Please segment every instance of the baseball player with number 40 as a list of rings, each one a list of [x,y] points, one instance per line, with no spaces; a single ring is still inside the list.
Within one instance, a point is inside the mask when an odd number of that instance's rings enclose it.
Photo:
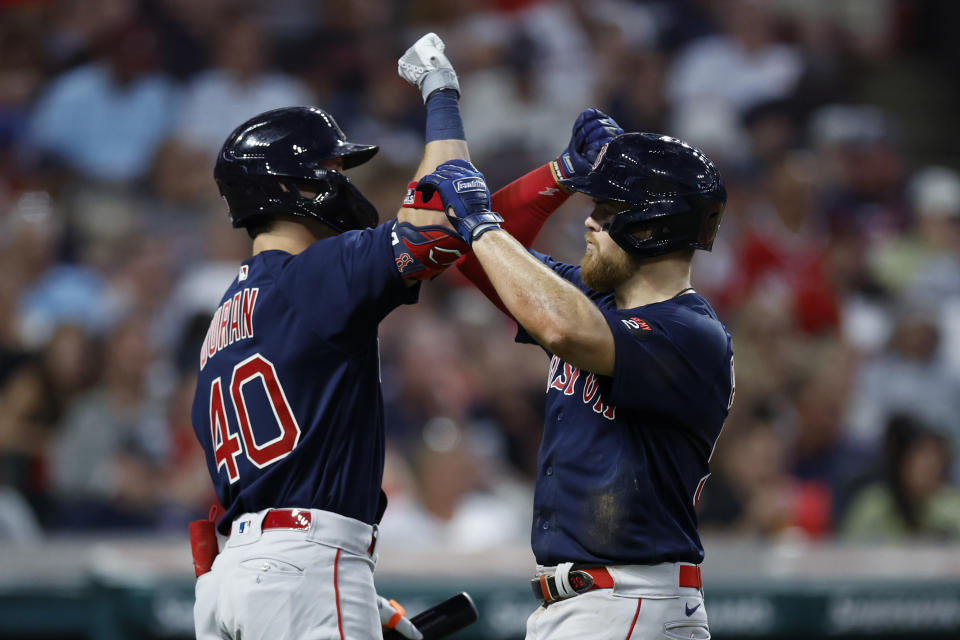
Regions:
[[[382,637],[383,627],[412,640],[430,640],[476,618],[469,597],[454,597],[432,615],[418,616],[423,632],[408,619],[400,606],[377,595],[374,585],[378,525],[387,503],[381,487],[384,459],[383,403],[379,377],[378,323],[397,306],[416,302],[421,281],[436,276],[469,249],[439,212],[404,207],[394,219],[378,226],[378,213],[342,172],[371,159],[378,147],[349,142],[329,113],[314,107],[287,107],[257,115],[235,129],[222,147],[213,173],[235,227],[243,227],[253,239],[253,255],[239,266],[237,276],[221,299],[201,349],[192,421],[224,514],[190,524],[196,574],[195,629],[199,640],[363,640]],[[400,59],[406,77],[421,88],[427,109],[427,140],[417,178],[446,160],[467,156],[460,120],[448,117],[458,100],[458,81],[437,37],[429,33]]]
[[[548,167],[554,183],[537,185],[533,172],[490,197],[483,176],[464,158],[445,163],[415,185],[421,205],[441,209],[471,250],[457,265],[496,304],[519,323],[517,341],[538,344],[550,355],[544,429],[538,459],[531,542],[538,565],[530,584],[540,605],[527,620],[526,640],[635,639],[707,640],[710,636],[703,598],[700,565],[705,554],[697,532],[696,503],[709,475],[709,461],[734,397],[732,340],[707,301],[690,286],[693,250],[711,250],[727,197],[719,172],[703,152],[677,139],[659,134],[623,133],[613,120],[593,108],[578,117],[569,145]],[[594,202],[585,222],[586,251],[579,265],[564,264],[528,248],[549,215],[572,192],[582,192]]]

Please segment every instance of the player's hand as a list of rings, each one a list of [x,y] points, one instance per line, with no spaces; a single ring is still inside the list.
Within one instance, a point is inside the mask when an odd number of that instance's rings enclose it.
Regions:
[[[598,154],[604,145],[617,135],[624,133],[623,129],[613,119],[597,109],[589,108],[580,113],[573,126],[572,134],[567,148],[557,157],[556,164],[560,176],[565,179],[575,175],[582,176],[590,172]]]
[[[394,629],[407,639],[414,640],[422,640],[423,635],[406,616],[405,609],[398,603],[394,600],[388,600],[381,596],[377,595],[377,601],[381,622],[384,629]]]
[[[490,193],[483,176],[468,160],[456,159],[438,166],[434,172],[426,175],[419,180],[417,190],[422,192],[424,201],[429,201],[435,194],[439,194],[448,219],[464,241],[470,244],[487,231],[500,228],[503,217],[490,210]]]
[[[447,88],[460,92],[457,75],[451,63],[444,53],[445,45],[437,35],[431,32],[423,36],[398,59],[398,72],[400,76],[421,90],[424,104],[434,91]]]

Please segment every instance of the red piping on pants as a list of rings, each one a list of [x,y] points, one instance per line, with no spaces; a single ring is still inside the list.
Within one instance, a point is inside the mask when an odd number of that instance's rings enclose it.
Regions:
[[[337,549],[334,568],[334,578],[335,596],[337,613],[338,629],[341,640],[344,640],[339,594],[338,581],[338,569],[341,550]]]
[[[639,615],[642,602],[642,599],[638,599],[637,609],[631,625],[627,635],[626,640],[629,640],[631,637]]]

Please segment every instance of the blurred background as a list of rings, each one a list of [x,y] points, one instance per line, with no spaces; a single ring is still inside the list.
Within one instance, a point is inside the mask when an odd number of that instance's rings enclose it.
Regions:
[[[715,249],[695,260],[694,284],[713,304],[734,338],[738,397],[718,445],[698,513],[707,550],[706,595],[715,637],[959,637],[960,629],[960,316],[960,44],[960,3],[942,0],[0,0],[0,637],[190,637],[193,580],[185,524],[205,515],[214,495],[189,419],[199,348],[214,308],[250,248],[246,234],[231,229],[211,175],[216,152],[234,125],[269,108],[310,103],[330,110],[352,141],[381,145],[375,160],[348,173],[386,220],[393,217],[422,152],[424,111],[419,93],[396,76],[396,59],[420,34],[438,32],[460,77],[464,121],[473,159],[495,189],[558,155],[580,110],[595,105],[627,129],[668,133],[703,148],[724,174],[730,199]],[[534,603],[525,584],[534,565],[527,544],[547,363],[539,348],[513,344],[514,325],[452,271],[423,288],[420,304],[392,313],[380,329],[389,450],[384,485],[391,501],[382,526],[381,583],[421,607],[466,587],[476,595],[484,619],[465,638],[516,638]],[[535,247],[578,263],[588,202],[575,196],[553,216]]]

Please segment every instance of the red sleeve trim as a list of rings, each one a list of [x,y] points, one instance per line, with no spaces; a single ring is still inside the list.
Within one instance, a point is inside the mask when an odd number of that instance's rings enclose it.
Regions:
[[[422,192],[416,190],[418,183],[417,181],[411,181],[408,185],[407,191],[401,206],[407,208],[414,208],[438,211],[444,211],[440,196],[436,195],[427,202],[424,201]]]

